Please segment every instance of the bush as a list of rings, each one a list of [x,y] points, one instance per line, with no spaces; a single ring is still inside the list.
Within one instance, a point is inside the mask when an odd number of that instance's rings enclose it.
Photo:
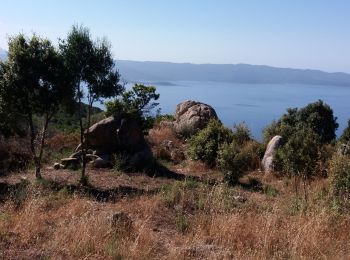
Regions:
[[[233,139],[232,131],[222,125],[219,121],[215,120],[211,120],[208,124],[206,128],[205,128],[200,131],[190,139],[189,144],[188,153],[191,158],[195,160],[200,160],[204,162],[211,167],[215,165],[218,151],[220,146],[224,143],[231,143]]]
[[[345,144],[350,143],[350,119],[349,118],[348,123],[347,127],[344,130],[339,140],[340,142]]]
[[[224,178],[229,184],[233,185],[237,183],[239,178],[246,172],[251,171],[257,169],[260,165],[260,161],[263,155],[264,151],[263,146],[255,141],[251,141],[245,142],[242,146],[233,141],[231,144],[225,143],[221,146],[218,152],[217,161],[217,165],[219,169],[223,172]]]
[[[329,143],[334,140],[336,136],[335,132],[338,127],[337,118],[333,116],[333,111],[329,105],[325,104],[322,100],[318,100],[318,101],[307,105],[306,107],[299,109],[295,108],[291,108],[287,109],[287,113],[282,116],[277,122],[274,122],[264,130],[264,136],[265,142],[268,142],[272,137],[276,135],[280,135],[286,140],[296,132],[305,128],[309,128],[318,136],[321,143]]]
[[[152,110],[156,108],[160,104],[152,101],[158,100],[160,95],[156,92],[156,88],[153,86],[146,86],[142,84],[135,84],[131,90],[125,91],[121,94],[121,97],[113,101],[109,101],[105,103],[106,109],[105,115],[108,117],[117,114],[128,114],[134,116],[140,120],[145,133],[154,125],[155,119],[151,114]]]
[[[233,139],[238,145],[242,145],[247,142],[251,140],[251,134],[250,130],[247,125],[243,122],[239,124],[235,124],[233,127]]]
[[[350,157],[346,156],[336,155],[331,159],[330,164],[329,171],[331,183],[331,190],[334,197],[340,202],[348,202],[350,198]]]
[[[305,128],[296,132],[290,136],[288,140],[277,152],[275,158],[275,163],[276,169],[281,170],[281,171],[290,175],[295,175],[305,177],[309,177],[315,173],[315,169],[322,157],[322,144],[319,136],[313,131],[309,128]]]

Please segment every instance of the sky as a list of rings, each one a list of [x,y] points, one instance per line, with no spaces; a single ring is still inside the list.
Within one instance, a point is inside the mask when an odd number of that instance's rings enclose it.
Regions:
[[[94,38],[105,37],[111,42],[115,59],[203,63],[237,63],[260,64],[282,67],[319,69],[331,72],[341,71],[350,73],[350,0],[344,0],[99,0],[0,0],[0,48],[7,49],[7,38],[20,32],[29,35],[33,33],[46,37],[57,43],[59,38],[65,38],[72,25],[81,24],[89,28]]]

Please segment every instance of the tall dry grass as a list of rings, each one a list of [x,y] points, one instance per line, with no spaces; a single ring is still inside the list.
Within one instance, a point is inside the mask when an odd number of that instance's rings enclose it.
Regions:
[[[10,199],[0,206],[0,252],[11,258],[26,258],[28,250],[39,252],[43,256],[55,259],[291,259],[347,259],[350,255],[350,217],[333,209],[327,194],[327,182],[316,181],[308,187],[307,202],[303,193],[297,197],[291,184],[279,179],[270,177],[265,184],[278,189],[278,193],[273,193],[263,190],[259,192],[247,190],[239,187],[231,188],[223,184],[212,186],[189,180],[176,182],[156,194],[123,199],[115,203],[99,202],[85,196],[70,194],[66,189],[56,192],[37,186],[31,187],[27,190],[25,199],[18,205],[18,200]],[[116,212],[123,212],[129,216],[132,225],[113,225],[111,220]]]

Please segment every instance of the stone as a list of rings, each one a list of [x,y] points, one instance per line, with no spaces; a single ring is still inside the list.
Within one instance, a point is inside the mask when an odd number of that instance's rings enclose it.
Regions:
[[[85,132],[84,136],[86,143],[86,147],[90,149],[99,151],[98,155],[103,154],[110,154],[117,151],[121,150],[136,151],[143,147],[145,143],[142,130],[138,120],[124,115],[115,115],[102,120],[92,126]]]
[[[134,169],[141,169],[148,164],[149,164],[153,156],[151,149],[149,147],[145,147],[144,149],[129,156],[128,161],[129,165]]]
[[[56,170],[60,170],[58,169],[65,167],[61,164],[56,162],[55,164],[54,162],[53,168]]]
[[[71,158],[80,159],[82,155],[82,150],[77,150],[79,151],[75,152],[71,155],[68,157]]]
[[[270,172],[274,170],[273,168],[274,168],[273,162],[275,154],[278,148],[280,148],[283,144],[283,137],[278,135],[277,135],[273,137],[269,142],[262,161],[262,165],[264,172]]]
[[[86,159],[88,162],[96,160],[96,159],[101,158],[99,156],[91,154],[86,154]]]
[[[184,135],[191,135],[206,127],[207,123],[212,119],[218,119],[217,115],[214,109],[209,105],[199,102],[188,100],[177,105],[175,115],[174,129],[177,134]]]
[[[96,168],[108,168],[112,167],[111,162],[103,159],[102,158],[99,158],[95,159],[92,163],[93,167]]]
[[[65,159],[61,159],[61,163],[65,169],[68,168],[77,169],[79,167],[80,163],[78,159],[74,158],[63,158]]]

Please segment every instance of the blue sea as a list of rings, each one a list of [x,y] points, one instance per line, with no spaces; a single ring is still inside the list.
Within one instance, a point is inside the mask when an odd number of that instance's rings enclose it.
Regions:
[[[245,122],[249,127],[254,137],[261,140],[263,129],[274,120],[279,119],[282,114],[285,113],[287,108],[294,107],[302,107],[310,103],[321,99],[331,106],[340,126],[337,132],[339,136],[347,125],[347,121],[350,117],[350,87],[328,86],[289,84],[248,84],[226,83],[195,81],[177,81],[175,82],[153,82],[160,94],[159,101],[162,113],[167,114],[173,114],[177,104],[185,100],[193,100],[206,103],[214,107],[220,119],[227,127],[231,127],[236,123]]]
[[[234,124],[245,122],[250,129],[253,136],[258,140],[262,140],[262,132],[265,127],[270,124],[273,120],[277,120],[285,113],[287,108],[303,107],[310,103],[321,99],[331,106],[339,124],[337,135],[339,136],[347,125],[347,121],[350,117],[350,87],[318,85],[284,84],[247,84],[215,82],[195,81],[172,81],[170,82],[148,82],[143,84],[149,85],[153,85],[157,87],[157,92],[160,93],[159,105],[162,114],[174,114],[176,105],[186,100],[190,100],[199,101],[211,105],[216,111],[218,116],[225,126],[232,128]],[[94,104],[103,109],[104,105],[98,104]],[[126,88],[130,88],[133,84],[128,84]]]

